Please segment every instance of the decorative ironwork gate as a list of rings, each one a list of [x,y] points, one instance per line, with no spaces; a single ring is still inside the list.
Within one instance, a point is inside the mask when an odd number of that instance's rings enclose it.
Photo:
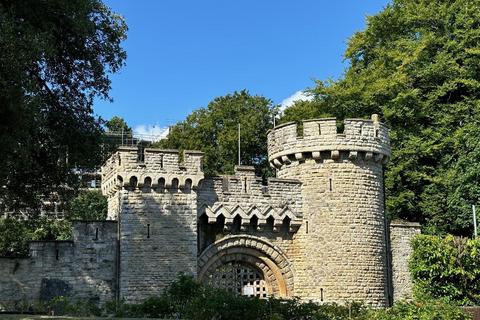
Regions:
[[[267,298],[271,292],[267,282],[264,278],[263,273],[254,267],[243,263],[232,262],[223,265],[207,276],[207,282],[214,287],[221,288],[240,295],[251,296],[255,296],[261,298]]]

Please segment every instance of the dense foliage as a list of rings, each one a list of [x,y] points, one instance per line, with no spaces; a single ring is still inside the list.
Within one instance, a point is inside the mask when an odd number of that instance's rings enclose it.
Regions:
[[[367,117],[377,112],[390,127],[393,152],[386,174],[387,206],[390,215],[422,222],[435,232],[447,232],[471,236],[472,226],[470,205],[479,201],[480,195],[480,75],[480,2],[471,0],[393,0],[384,10],[368,19],[366,29],[353,35],[344,54],[350,65],[339,81],[318,81],[316,87],[310,91],[314,98],[312,102],[301,102],[286,110],[282,121],[296,121],[310,117],[333,116],[342,119],[346,117]]]
[[[400,302],[394,305],[393,307],[382,310],[371,311],[366,319],[371,320],[448,320],[464,320],[471,319],[471,316],[467,314],[460,308],[454,304],[441,300],[425,300],[427,301],[409,302]]]
[[[82,190],[69,204],[66,212],[66,216],[70,220],[105,220],[107,217],[107,201],[106,197],[102,195],[100,191],[94,190]]]
[[[99,163],[100,155],[101,128],[99,119],[95,118],[92,111],[94,97],[107,98],[110,87],[109,75],[123,66],[126,54],[120,45],[126,34],[126,26],[122,18],[112,12],[99,0],[83,0],[73,1],[51,0],[46,1],[28,0],[22,1],[0,0],[0,164],[0,204],[12,211],[27,207],[31,209],[38,208],[39,199],[54,194],[60,195],[73,189],[64,186],[75,186],[77,179],[70,170],[76,166],[91,167]]]
[[[105,126],[107,130],[107,132],[111,132],[120,133],[130,134],[132,133],[132,129],[131,129],[123,118],[117,116],[113,116],[110,120],[106,121]]]
[[[449,236],[442,238],[437,236],[419,235],[413,241],[413,253],[410,263],[410,267],[415,286],[414,290],[417,297],[447,298],[451,301],[464,305],[480,305],[480,240],[474,240]]]
[[[98,191],[82,190],[69,204],[66,208],[64,219],[59,219],[53,216],[41,216],[34,219],[25,219],[14,216],[4,218],[0,218],[0,256],[22,256],[28,254],[28,242],[34,240],[64,240],[71,239],[72,233],[72,220],[105,220],[107,215],[107,199]]]
[[[0,256],[24,256],[28,254],[28,242],[34,240],[66,240],[71,238],[71,222],[65,219],[58,219],[54,217],[38,217],[34,219],[20,219],[17,217],[8,217],[6,218],[0,218]]]
[[[261,96],[252,96],[245,90],[224,96],[215,98],[206,108],[201,108],[193,112],[183,121],[178,123],[171,128],[168,138],[160,141],[156,146],[186,150],[200,150],[205,152],[204,161],[204,172],[209,175],[233,173],[234,165],[238,163],[238,124],[241,124],[241,160],[243,165],[254,165],[258,173],[264,176],[269,175],[266,141],[267,130],[273,126],[273,114],[276,110],[271,101]]]
[[[410,303],[401,303],[384,310],[371,309],[356,303],[350,303],[344,306],[333,304],[302,303],[297,299],[290,299],[286,300],[271,298],[267,300],[254,297],[238,296],[228,292],[203,285],[191,277],[187,276],[180,276],[161,296],[149,298],[138,304],[131,304],[110,302],[102,306],[98,306],[88,301],[73,301],[60,296],[45,304],[37,304],[31,307],[26,306],[26,310],[47,313],[53,312],[57,315],[90,316],[107,316],[135,318],[153,318],[207,320],[299,320],[426,320],[462,320],[471,319],[460,308],[440,300],[433,300]]]

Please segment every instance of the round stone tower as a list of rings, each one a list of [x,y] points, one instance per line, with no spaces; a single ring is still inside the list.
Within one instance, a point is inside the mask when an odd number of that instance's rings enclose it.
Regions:
[[[302,183],[302,191],[304,220],[299,230],[293,238],[294,251],[291,257],[295,272],[295,295],[307,300],[344,303],[351,301],[362,301],[373,306],[386,306],[388,302],[386,239],[384,208],[383,167],[390,155],[388,131],[385,125],[379,122],[377,115],[373,115],[371,120],[357,119],[348,119],[343,122],[343,130],[338,130],[336,119],[320,119],[304,121],[299,127],[294,123],[287,123],[276,127],[268,133],[268,151],[270,164],[277,169],[277,178],[299,179]]]

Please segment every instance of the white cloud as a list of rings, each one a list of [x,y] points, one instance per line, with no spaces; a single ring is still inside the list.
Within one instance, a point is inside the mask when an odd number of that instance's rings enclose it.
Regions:
[[[282,101],[280,107],[280,112],[282,112],[288,107],[292,105],[296,101],[301,101],[299,100],[306,101],[310,101],[314,98],[311,96],[306,94],[304,91],[301,90],[296,92]]]
[[[154,124],[155,125],[146,124],[148,125],[139,125],[133,128],[133,133],[134,137],[139,138],[141,138],[145,140],[149,140],[153,142],[158,141],[164,138],[168,135],[169,131],[169,127],[162,127],[158,125]]]

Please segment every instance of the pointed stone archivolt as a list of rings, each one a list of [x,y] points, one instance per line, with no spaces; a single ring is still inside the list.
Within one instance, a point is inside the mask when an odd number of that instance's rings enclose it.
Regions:
[[[294,295],[294,272],[291,264],[281,249],[275,246],[264,239],[258,237],[245,235],[232,235],[221,239],[207,247],[200,255],[198,259],[198,277],[203,281],[208,282],[212,279],[216,272],[224,266],[232,263],[243,264],[261,271],[263,278],[267,283],[271,294],[278,297],[289,297]]]

